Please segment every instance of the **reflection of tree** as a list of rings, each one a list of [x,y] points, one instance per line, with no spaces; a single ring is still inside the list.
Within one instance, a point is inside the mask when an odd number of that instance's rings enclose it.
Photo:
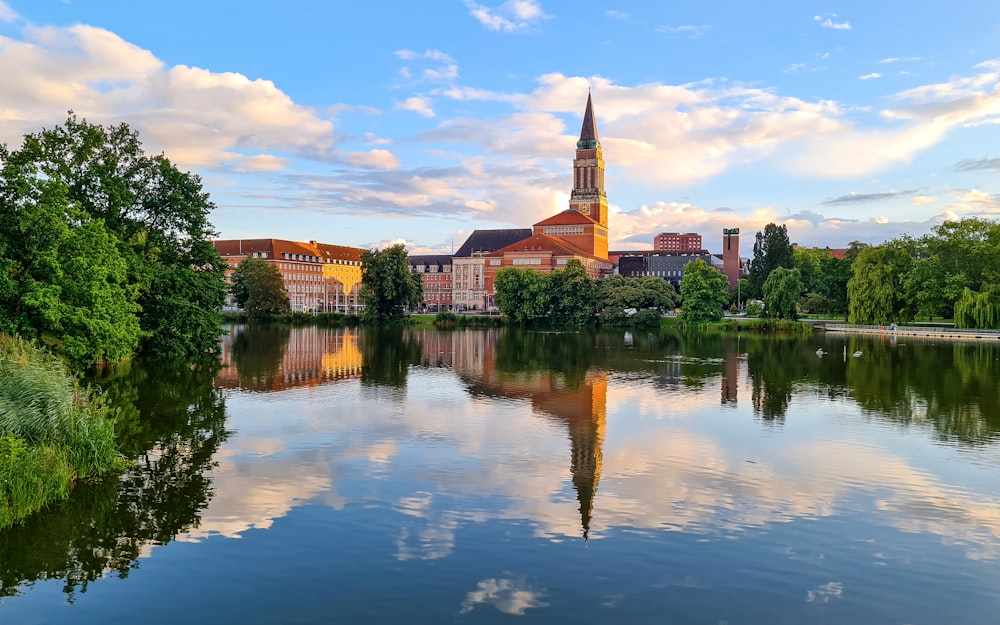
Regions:
[[[291,327],[286,324],[257,324],[233,328],[234,335],[232,339],[232,359],[238,373],[241,384],[247,387],[268,387],[270,382],[279,372],[284,358],[286,354],[291,333]]]
[[[544,332],[522,331],[513,328],[501,335],[496,344],[495,368],[499,373],[521,375],[526,373],[547,372],[555,372],[564,375],[566,386],[574,389],[580,385],[599,354],[595,347],[595,335],[590,332]]]
[[[198,525],[199,515],[211,496],[211,482],[203,473],[213,465],[213,456],[226,437],[224,399],[211,385],[216,367],[145,367],[137,364],[98,380],[112,405],[119,407],[118,426],[120,442],[127,457],[136,461],[134,466],[122,479],[78,486],[70,498],[56,504],[25,523],[0,534],[0,596],[15,595],[20,584],[49,579],[64,579],[64,591],[71,602],[76,591],[85,592],[89,583],[114,570],[123,579],[136,566],[139,555],[151,545],[166,544],[178,534]]]
[[[804,339],[771,337],[749,337],[746,342],[747,368],[751,383],[751,399],[755,413],[766,422],[783,423],[796,382],[809,377],[809,372],[813,366],[806,358],[810,351],[808,342]],[[816,356],[812,354],[813,361]]]
[[[421,342],[417,335],[399,326],[388,325],[379,327],[367,327],[359,337],[360,348],[362,353],[361,384],[368,386],[388,386],[398,388],[405,387],[409,366],[420,364],[422,357]]]
[[[1000,377],[1000,349],[993,343],[913,343],[897,346],[890,344],[870,342],[856,345],[864,354],[858,358],[849,358],[847,370],[847,385],[860,405],[900,423],[931,422],[942,439],[952,439],[969,444],[978,444],[997,439],[1000,434],[1000,386],[996,382]]]

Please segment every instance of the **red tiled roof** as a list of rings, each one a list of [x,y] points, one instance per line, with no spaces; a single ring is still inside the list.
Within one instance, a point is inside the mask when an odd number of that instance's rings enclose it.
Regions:
[[[310,242],[299,242],[268,238],[270,239],[251,239],[217,240],[212,242],[222,257],[246,256],[255,253],[265,253],[268,259],[284,259],[284,254],[297,255],[316,258],[312,262],[323,262],[325,258],[355,261],[360,261],[363,250],[359,248]]]
[[[596,220],[575,210],[568,209],[535,224],[535,226],[558,225],[600,225]]]
[[[558,238],[542,234],[535,234],[487,255],[491,257],[500,257],[508,253],[526,253],[542,251],[550,253],[554,256],[576,256],[596,260],[603,260],[589,253],[577,246]]]

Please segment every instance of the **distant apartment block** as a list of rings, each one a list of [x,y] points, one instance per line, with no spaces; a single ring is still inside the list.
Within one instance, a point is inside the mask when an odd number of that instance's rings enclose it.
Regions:
[[[703,249],[702,236],[696,233],[663,232],[655,236],[653,248],[657,251],[698,251]]]
[[[453,304],[453,257],[449,255],[410,255],[409,260],[410,271],[421,276],[423,292],[423,299],[419,307],[427,310],[434,311],[451,308]]]
[[[230,266],[226,280],[231,282],[232,269],[246,258],[260,258],[277,267],[283,279],[292,310],[298,312],[321,312],[326,311],[357,312],[360,302],[358,297],[361,281],[361,257],[364,249],[320,243],[316,241],[300,242],[275,239],[214,240],[213,245]],[[226,308],[236,308],[232,295],[227,294]]]

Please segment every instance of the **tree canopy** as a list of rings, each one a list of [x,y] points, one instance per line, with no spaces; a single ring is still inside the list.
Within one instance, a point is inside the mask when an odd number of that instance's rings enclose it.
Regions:
[[[765,311],[768,317],[783,319],[798,319],[797,306],[803,288],[803,283],[799,269],[789,269],[782,267],[778,267],[771,272],[764,284],[764,296]]]
[[[414,309],[424,297],[420,275],[410,272],[407,253],[402,243],[380,250],[367,250],[362,255],[362,284],[360,295],[365,307],[362,316],[365,321],[379,323],[402,320],[407,309]]]
[[[219,335],[219,310],[225,298],[224,265],[208,238],[216,234],[207,217],[214,207],[196,175],[179,171],[164,155],[145,155],[137,134],[126,125],[100,126],[70,115],[65,124],[25,136],[20,149],[12,151],[0,145],[0,293],[0,314],[2,330],[45,339],[81,366],[127,358],[137,351],[173,357],[194,355],[216,346]]]
[[[696,324],[717,321],[723,317],[723,307],[728,303],[729,297],[728,280],[725,275],[699,258],[698,260],[686,264],[681,284],[681,292],[682,306],[680,316],[682,322]]]
[[[763,230],[756,233],[755,240],[748,278],[752,297],[763,297],[763,285],[767,278],[773,270],[779,267],[791,268],[795,267],[793,251],[785,225],[779,226],[773,223],[768,223]]]
[[[232,292],[237,305],[245,311],[251,320],[256,320],[269,315],[287,314],[291,312],[290,303],[281,274],[277,267],[261,258],[248,258],[238,264],[232,275]]]

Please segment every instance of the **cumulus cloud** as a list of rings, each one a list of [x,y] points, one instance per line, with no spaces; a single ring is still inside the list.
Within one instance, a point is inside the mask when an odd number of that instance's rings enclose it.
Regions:
[[[148,50],[144,50],[103,29],[79,24],[69,27],[26,27],[22,41],[0,37],[0,74],[5,77],[5,87],[0,93],[0,141],[15,143],[24,134],[59,122],[71,108],[80,116],[99,123],[125,121],[140,131],[149,151],[164,151],[171,159],[186,167],[246,166],[254,162],[261,163],[278,152],[322,160],[334,158],[333,124],[309,108],[296,104],[271,81],[181,65],[168,68]]]
[[[425,66],[432,65],[421,69],[419,73],[419,81],[430,82],[447,82],[458,78],[458,66],[450,55],[439,50],[429,49],[422,53],[407,49],[401,49],[394,52],[397,57],[403,60]],[[414,73],[412,67],[406,66],[399,70],[399,75],[405,80],[415,80]]]
[[[381,169],[385,170],[398,169],[400,166],[400,161],[393,153],[388,150],[382,149],[373,149],[367,152],[344,153],[344,160],[348,163],[364,169]]]
[[[868,74],[860,76],[859,75],[859,80],[868,80],[880,78],[882,77],[881,73],[873,72]]]
[[[548,17],[537,0],[508,0],[496,8],[491,8],[477,3],[472,0],[466,0],[465,4],[469,11],[471,16],[481,23],[487,29],[504,32],[512,32],[525,30],[537,24],[543,19]]]
[[[401,110],[406,110],[414,112],[424,117],[435,117],[435,112],[431,107],[429,98],[418,96],[408,98],[402,102],[396,104],[395,108]]]

